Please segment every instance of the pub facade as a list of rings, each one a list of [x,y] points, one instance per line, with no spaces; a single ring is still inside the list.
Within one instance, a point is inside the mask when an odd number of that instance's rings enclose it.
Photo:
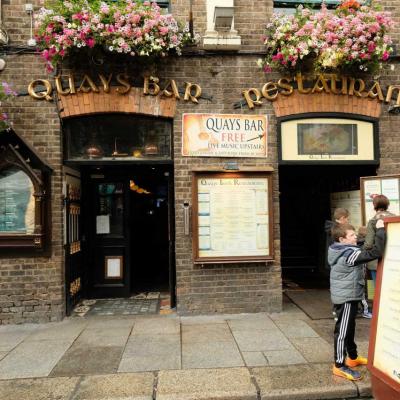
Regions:
[[[11,0],[2,7],[1,79],[12,85],[19,95],[1,104],[13,125],[0,134],[0,324],[57,321],[68,315],[83,299],[126,298],[142,292],[165,291],[179,315],[254,312],[279,312],[282,308],[282,276],[315,270],[326,276],[324,221],[331,218],[331,210],[339,205],[350,209],[353,225],[362,226],[371,215],[371,193],[388,193],[394,212],[400,215],[398,111],[400,107],[399,65],[395,51],[373,75],[367,71],[310,71],[260,68],[258,60],[265,57],[265,44],[261,38],[274,10],[290,15],[299,1],[194,0],[157,2],[177,19],[188,22],[197,39],[181,54],[144,62],[134,57],[106,52],[85,54],[73,53],[47,73],[42,59],[31,45],[30,22],[42,5],[38,0],[31,9]],[[396,27],[400,13],[391,1],[375,1],[389,11]],[[393,45],[398,44],[399,35],[395,28],[391,33]],[[343,2],[327,1],[329,12]],[[318,10],[320,1],[312,2]]]

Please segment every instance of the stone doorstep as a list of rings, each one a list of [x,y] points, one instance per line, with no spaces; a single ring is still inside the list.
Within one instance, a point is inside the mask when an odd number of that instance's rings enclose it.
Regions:
[[[79,377],[45,378],[0,380],[0,400],[105,400],[164,400],[290,400],[364,398],[372,396],[368,373],[365,380],[355,383],[331,376],[329,364],[303,365],[285,367],[231,368],[176,370],[152,372],[125,373],[98,375]],[[290,387],[294,380],[296,387]]]

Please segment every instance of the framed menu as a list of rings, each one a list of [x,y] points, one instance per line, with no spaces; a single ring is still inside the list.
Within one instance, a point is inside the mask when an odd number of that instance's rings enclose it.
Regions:
[[[257,261],[273,259],[272,214],[272,175],[264,172],[217,173],[213,172],[203,172],[194,174],[193,185],[193,251],[195,263],[220,263]]]
[[[400,215],[400,175],[381,175],[383,176],[362,177],[360,178],[361,200],[362,198],[361,205],[363,224],[364,226],[375,215],[375,211],[373,207],[373,195],[380,194],[384,195],[389,199],[390,203],[388,210],[389,211],[396,215]]]
[[[377,400],[392,400],[400,398],[400,267],[400,217],[384,218],[387,235],[386,247],[384,255],[378,266],[374,302],[374,312],[371,327],[368,363],[368,367],[371,372],[371,379],[374,396]]]

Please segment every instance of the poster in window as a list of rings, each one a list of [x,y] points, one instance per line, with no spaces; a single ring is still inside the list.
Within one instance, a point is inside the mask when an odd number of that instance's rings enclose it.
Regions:
[[[303,163],[310,164],[319,162],[324,164],[335,163],[356,163],[361,162],[365,164],[378,164],[378,138],[376,125],[376,121],[335,118],[305,118],[303,119],[293,119],[281,121],[279,128],[279,159],[281,164],[290,163]]]
[[[362,215],[364,224],[365,224],[374,216],[376,212],[373,205],[373,199],[375,195],[385,195],[388,199],[390,203],[388,209],[388,211],[395,215],[400,215],[400,175],[380,175],[382,176],[360,177]]]
[[[273,259],[271,230],[272,226],[271,203],[271,177],[265,174],[259,175],[255,174],[251,175],[245,173],[237,174],[220,174],[211,173],[195,175],[194,183],[194,220],[195,238],[194,243],[195,262],[227,261]]]

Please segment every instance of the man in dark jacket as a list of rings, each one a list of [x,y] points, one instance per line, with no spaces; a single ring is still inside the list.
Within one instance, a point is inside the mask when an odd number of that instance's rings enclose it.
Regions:
[[[330,278],[330,284],[331,298],[337,318],[334,333],[334,353],[335,363],[333,367],[333,374],[351,380],[361,379],[361,373],[350,368],[360,365],[367,365],[367,359],[358,355],[357,346],[354,341],[355,329],[355,320],[359,301],[363,299],[365,285],[363,269],[365,263],[381,257],[383,252],[385,236],[383,220],[378,220],[376,226],[375,242],[372,249],[364,250],[357,246],[357,236],[352,225],[339,224],[333,228],[332,233],[334,242],[328,249],[328,262],[331,267]]]

